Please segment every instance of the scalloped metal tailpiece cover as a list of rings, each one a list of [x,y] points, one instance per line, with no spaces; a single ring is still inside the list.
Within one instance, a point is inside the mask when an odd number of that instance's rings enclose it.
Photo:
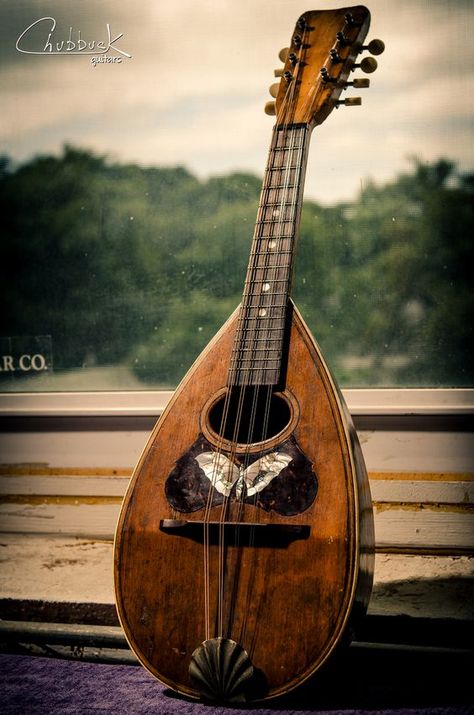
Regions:
[[[246,698],[246,691],[254,672],[254,668],[246,651],[237,643],[230,639],[219,637],[204,641],[193,653],[189,667],[189,673],[191,678],[200,692],[203,700],[214,702],[244,702]]]

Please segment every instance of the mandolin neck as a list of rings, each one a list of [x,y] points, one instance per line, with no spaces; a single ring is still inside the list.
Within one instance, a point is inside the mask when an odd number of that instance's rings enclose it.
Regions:
[[[274,127],[267,165],[264,177],[237,328],[229,370],[228,385],[278,385],[282,378],[284,344],[296,244],[299,227],[307,156],[309,147],[310,130],[307,124]]]

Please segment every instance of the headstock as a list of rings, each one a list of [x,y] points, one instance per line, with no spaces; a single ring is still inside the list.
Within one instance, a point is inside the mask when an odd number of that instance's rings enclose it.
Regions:
[[[270,87],[270,93],[276,101],[267,103],[265,110],[268,114],[276,114],[277,125],[306,124],[312,127],[322,123],[332,110],[342,104],[347,106],[361,104],[361,98],[354,97],[339,101],[340,93],[349,86],[360,88],[368,87],[370,82],[365,78],[349,80],[350,73],[358,68],[367,73],[374,72],[378,64],[374,57],[366,57],[357,65],[356,58],[365,49],[374,54],[380,54],[385,49],[382,40],[373,40],[367,45],[363,45],[370,23],[370,12],[364,5],[335,10],[305,12],[299,19],[292,36],[290,47],[281,51],[279,56],[285,67],[275,70],[275,76],[282,79]]]

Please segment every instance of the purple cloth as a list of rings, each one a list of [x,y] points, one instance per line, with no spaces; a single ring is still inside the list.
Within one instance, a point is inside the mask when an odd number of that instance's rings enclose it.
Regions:
[[[0,712],[4,715],[90,715],[100,713],[118,715],[238,715],[251,711],[260,715],[269,715],[277,710],[290,714],[303,715],[314,712],[349,715],[353,713],[369,712],[373,715],[377,713],[403,713],[407,714],[433,713],[437,715],[473,712],[469,707],[449,707],[385,710],[370,707],[366,710],[328,708],[320,710],[316,707],[312,708],[315,698],[301,702],[295,701],[288,710],[280,704],[249,708],[213,707],[179,698],[163,687],[140,666],[113,665],[18,655],[0,655]]]

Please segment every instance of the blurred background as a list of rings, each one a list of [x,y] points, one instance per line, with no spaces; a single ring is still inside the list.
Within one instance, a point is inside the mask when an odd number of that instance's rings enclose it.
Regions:
[[[0,389],[7,391],[118,390],[173,388],[205,345],[239,302],[273,121],[263,113],[279,49],[288,44],[298,15],[312,7],[298,0],[177,0],[173,2],[44,2],[3,0],[0,6],[0,56],[2,121],[0,127],[0,198],[3,227],[0,278],[4,294],[0,333]],[[362,108],[339,108],[312,135],[293,296],[342,386],[465,386],[473,384],[471,258],[474,178],[472,89],[474,6],[469,0],[374,0],[369,38],[381,37],[387,45],[369,89],[349,93],[363,95]],[[66,53],[67,42],[107,43],[109,26],[112,46],[106,55],[121,62],[98,63],[99,54]],[[342,4],[325,0],[321,10]]]

